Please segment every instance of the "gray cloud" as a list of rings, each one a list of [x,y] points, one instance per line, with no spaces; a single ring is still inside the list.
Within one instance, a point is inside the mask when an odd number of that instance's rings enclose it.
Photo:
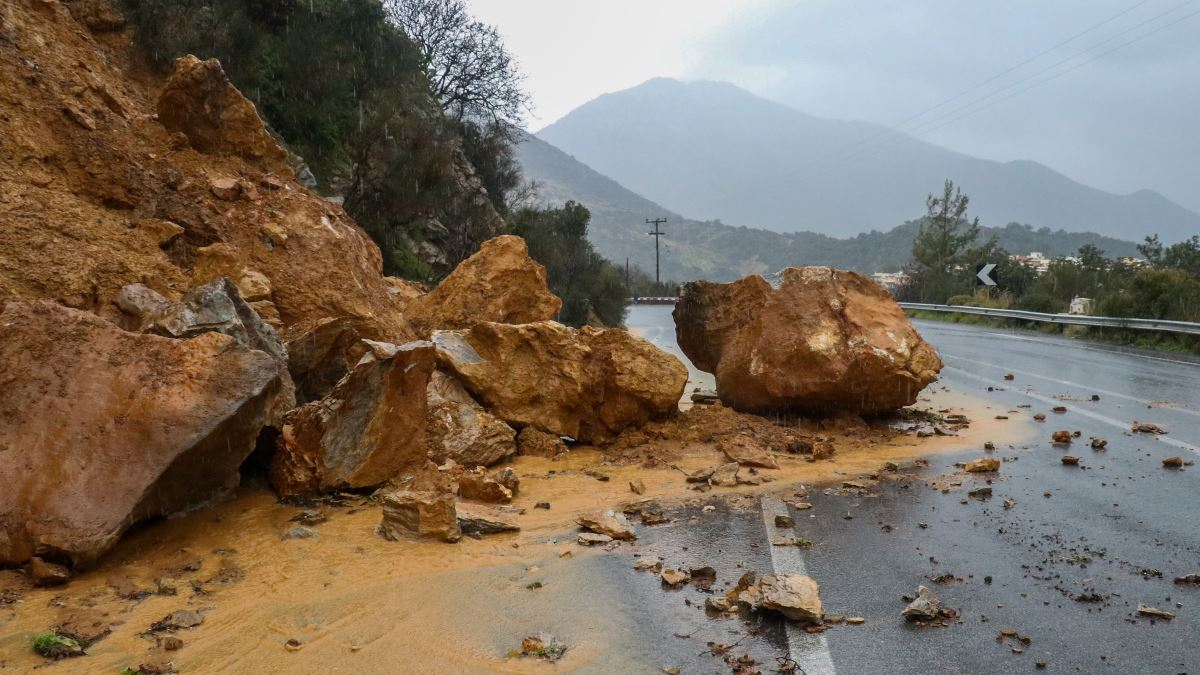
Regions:
[[[728,80],[763,96],[816,115],[896,124],[1136,4],[1130,0],[1049,0],[990,3],[913,0],[900,4],[865,0],[816,0],[802,3],[777,3],[739,17],[694,50],[693,77]],[[999,160],[1034,159],[1094,187],[1124,193],[1149,187],[1193,210],[1200,211],[1200,16],[1193,17],[1051,81],[940,128],[922,131],[922,124],[1028,76],[1180,4],[1183,0],[1149,0],[1108,24],[904,127],[924,139],[965,153]],[[1192,2],[1167,15],[1091,51],[1098,54],[1200,8],[1200,3]],[[998,95],[1010,94],[1089,57],[1081,57]]]

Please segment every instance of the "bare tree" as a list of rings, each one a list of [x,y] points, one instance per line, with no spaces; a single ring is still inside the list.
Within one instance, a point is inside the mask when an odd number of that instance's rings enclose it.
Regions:
[[[412,39],[422,54],[433,92],[448,115],[460,121],[466,118],[495,122],[505,126],[518,126],[530,99],[521,89],[522,76],[514,59],[505,48],[496,28],[473,19],[468,13],[463,0],[384,0],[388,17]]]

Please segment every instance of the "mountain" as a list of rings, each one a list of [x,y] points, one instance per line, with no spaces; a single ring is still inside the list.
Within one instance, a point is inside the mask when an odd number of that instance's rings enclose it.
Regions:
[[[730,84],[703,81],[689,83],[657,78],[630,89],[597,97],[539,132],[538,136],[608,177],[680,214],[785,232],[808,231],[845,237],[922,216],[926,194],[939,191],[945,178],[953,179],[971,198],[971,212],[987,224],[1017,222],[1138,240],[1155,232],[1165,241],[1174,242],[1200,231],[1200,216],[1148,190],[1122,196],[1087,187],[1033,161],[998,162],[971,157],[869,123],[819,118],[755,96]],[[871,139],[893,139],[874,152]]]
[[[663,216],[669,220],[661,227],[667,234],[661,240],[663,279],[685,280],[701,278],[724,282],[752,273],[772,272],[789,265],[829,265],[867,273],[897,269],[908,261],[917,224],[909,222],[885,232],[873,231],[842,239],[811,232],[781,233],[689,219],[633,192],[536,136],[526,136],[516,152],[525,176],[538,184],[538,201],[555,207],[571,199],[586,205],[593,214],[588,236],[601,253],[620,266],[627,260],[650,272],[654,269],[654,244],[644,219]],[[1013,223],[1003,228],[984,228],[983,237],[995,236],[1010,253],[1040,251],[1051,257],[1073,253],[1086,243],[1094,244],[1111,256],[1137,255],[1135,244],[1090,233],[1069,233]]]

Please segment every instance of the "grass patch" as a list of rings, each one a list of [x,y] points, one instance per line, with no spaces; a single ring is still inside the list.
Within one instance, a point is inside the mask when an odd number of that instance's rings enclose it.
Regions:
[[[563,657],[566,650],[565,646],[559,643],[554,642],[535,651],[532,655],[538,658],[550,661],[556,661]]]
[[[30,644],[32,650],[43,657],[55,660],[84,655],[82,647],[75,640],[52,631],[46,631],[34,635],[31,639]]]

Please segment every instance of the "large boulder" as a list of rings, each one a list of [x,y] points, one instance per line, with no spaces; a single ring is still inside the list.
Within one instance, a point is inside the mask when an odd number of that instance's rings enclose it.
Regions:
[[[882,287],[858,273],[821,267],[783,269],[775,284],[757,275],[726,284],[701,281],[684,284],[674,314],[678,344],[697,368],[714,374],[721,401],[745,413],[787,410],[815,413],[842,411],[872,413],[890,410],[914,403],[920,390],[934,380],[942,364],[935,350],[922,339],[895,301]]]
[[[507,424],[486,411],[474,400],[457,379],[440,371],[435,371],[430,379],[427,391],[427,433],[429,458],[441,465],[449,458],[466,467],[489,466],[505,460],[517,453],[516,432]]]
[[[437,345],[439,363],[456,374],[488,411],[517,428],[531,426],[556,435],[567,436],[586,442],[608,442],[623,429],[675,412],[687,380],[687,369],[678,359],[622,329],[573,329],[551,321],[518,325],[483,322],[465,330],[433,332],[433,341]]]
[[[286,152],[266,130],[254,106],[231,83],[216,58],[202,61],[191,54],[176,59],[173,70],[157,102],[158,119],[168,130],[184,134],[191,146],[202,153],[215,154],[232,154],[255,160],[273,160],[280,164],[286,159]]]
[[[306,404],[292,411],[285,421],[269,471],[270,484],[283,496],[378,485],[394,477],[403,469],[422,465],[426,460],[426,390],[435,359],[433,345],[428,342],[414,342],[399,346],[366,340],[367,352],[326,397]]]
[[[92,562],[114,544],[127,527],[141,520],[187,511],[222,497],[239,483],[239,467],[252,451],[280,389],[280,363],[267,353],[245,347],[227,335],[210,331],[191,339],[175,339],[124,331],[105,319],[47,302],[8,302],[0,316],[0,485],[0,565],[20,564],[34,556],[79,567]]]
[[[405,316],[420,330],[465,328],[482,321],[515,324],[528,323],[556,318],[561,307],[561,300],[548,290],[545,268],[530,257],[524,240],[514,235],[505,235],[485,241],[479,251],[461,263],[432,292],[409,299]]]

